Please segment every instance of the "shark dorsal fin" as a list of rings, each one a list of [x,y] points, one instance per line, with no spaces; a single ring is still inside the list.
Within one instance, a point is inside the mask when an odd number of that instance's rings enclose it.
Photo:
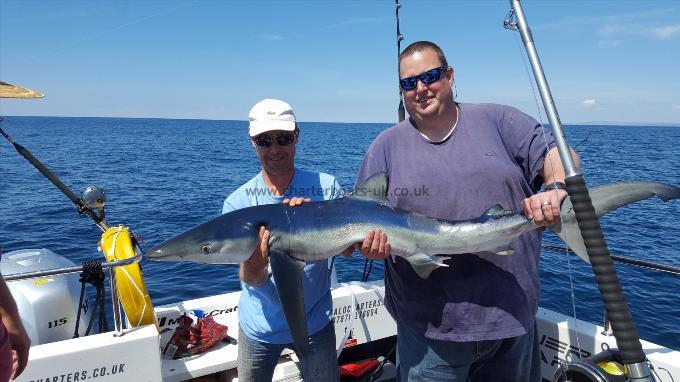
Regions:
[[[356,185],[350,197],[360,199],[367,199],[379,201],[385,201],[387,197],[388,178],[386,172],[379,172],[366,179],[361,185]]]
[[[506,212],[500,204],[496,204],[488,209],[484,214],[484,216],[493,217],[503,216]]]
[[[496,204],[488,209],[485,213],[473,220],[478,223],[483,223],[503,217],[509,215],[513,213],[512,211],[505,210],[500,204]]]
[[[508,211],[503,208],[500,204],[496,204],[487,210],[482,216],[484,218],[497,218],[502,217],[508,215],[512,213],[512,211]]]

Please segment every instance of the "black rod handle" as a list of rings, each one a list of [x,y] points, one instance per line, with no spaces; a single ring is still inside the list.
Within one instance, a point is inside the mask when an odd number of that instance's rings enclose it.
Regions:
[[[616,340],[623,364],[630,364],[642,363],[646,360],[633,319],[623,292],[603,234],[582,175],[577,175],[564,179],[573,205],[575,215],[581,232],[604,305],[607,316],[611,322],[613,334]]]

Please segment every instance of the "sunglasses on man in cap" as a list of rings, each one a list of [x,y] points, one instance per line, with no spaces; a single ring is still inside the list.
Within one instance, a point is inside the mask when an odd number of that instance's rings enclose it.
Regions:
[[[258,148],[270,148],[275,141],[279,146],[284,147],[289,146],[294,143],[297,132],[283,132],[273,136],[262,134],[252,138],[253,141]]]

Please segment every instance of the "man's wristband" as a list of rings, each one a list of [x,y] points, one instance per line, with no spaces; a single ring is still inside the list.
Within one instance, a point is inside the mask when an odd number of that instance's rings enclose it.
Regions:
[[[547,184],[544,187],[544,192],[547,191],[555,190],[556,189],[567,190],[567,187],[565,183],[561,182],[557,181],[559,182],[555,182]]]

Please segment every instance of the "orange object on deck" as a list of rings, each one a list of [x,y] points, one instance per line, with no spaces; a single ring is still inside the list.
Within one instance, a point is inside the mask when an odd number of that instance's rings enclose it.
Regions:
[[[340,378],[360,379],[377,368],[379,364],[379,361],[375,359],[370,359],[360,363],[352,363],[341,365],[339,367],[339,372]]]

